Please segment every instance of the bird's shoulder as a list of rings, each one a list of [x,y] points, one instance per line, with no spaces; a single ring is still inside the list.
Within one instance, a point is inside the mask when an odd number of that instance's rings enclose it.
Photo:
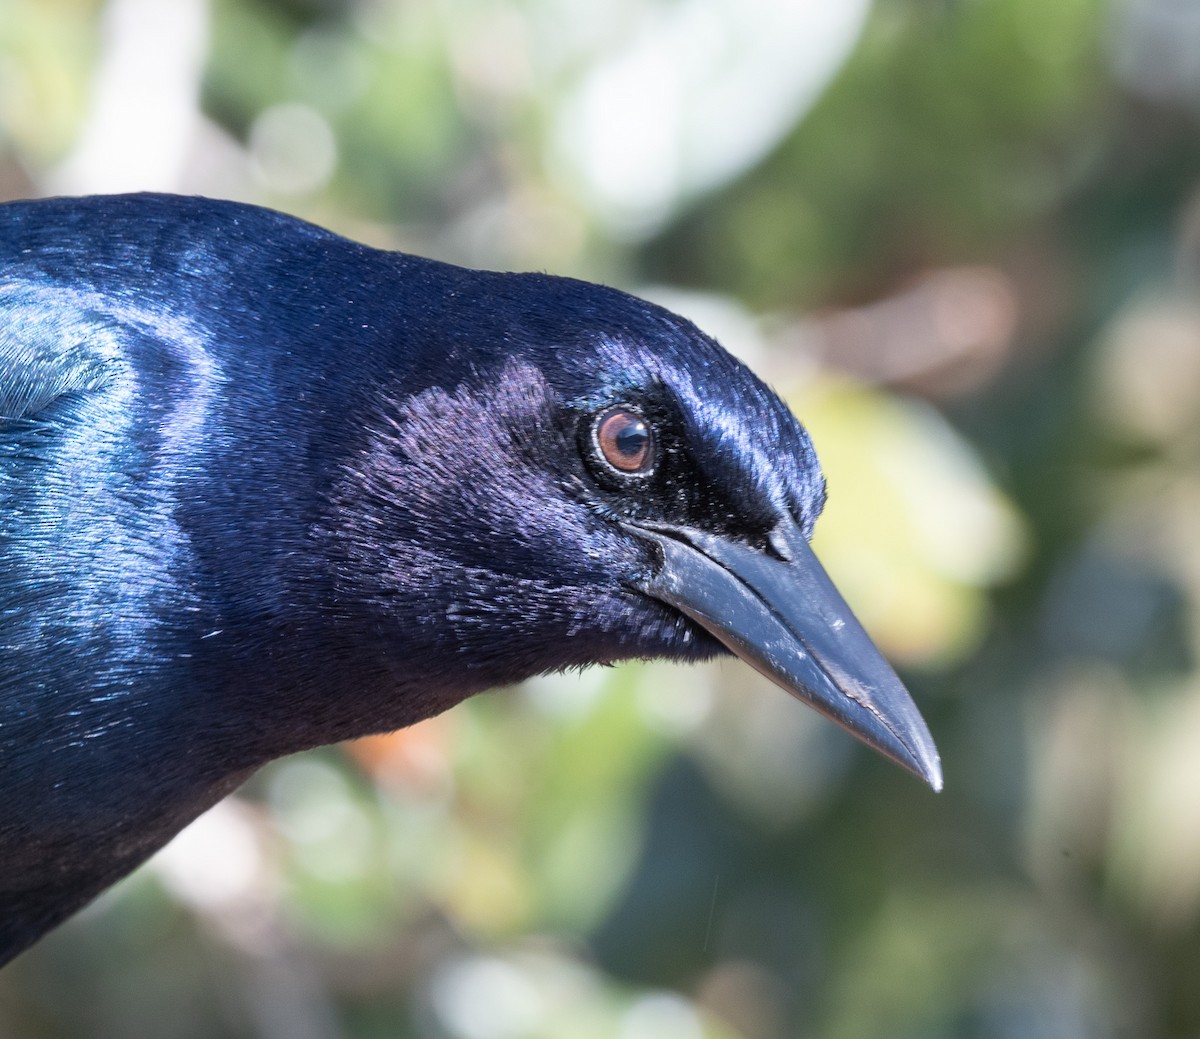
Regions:
[[[119,324],[112,317],[81,299],[78,293],[37,284],[21,278],[8,277],[0,285],[0,422],[12,423],[44,417],[60,402],[103,390],[120,379],[125,367],[120,346]]]

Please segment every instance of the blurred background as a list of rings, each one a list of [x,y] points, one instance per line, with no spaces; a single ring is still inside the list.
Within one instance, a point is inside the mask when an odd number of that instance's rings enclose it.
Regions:
[[[297,1039],[855,1039],[1200,1037],[1200,4],[1184,0],[61,0],[0,0],[0,198],[154,188],[267,203],[371,243],[477,266],[547,270],[612,283],[684,311],[772,381],[814,433],[833,495],[816,546],[841,588],[911,687],[943,751],[947,790],[937,797],[735,662],[694,669],[644,665],[549,678],[480,698],[413,730],[278,762],[191,827],[149,865],[0,973],[0,1036]]]

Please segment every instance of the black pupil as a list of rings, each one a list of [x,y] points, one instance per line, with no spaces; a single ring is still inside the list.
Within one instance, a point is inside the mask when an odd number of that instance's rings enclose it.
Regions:
[[[628,418],[616,434],[613,440],[617,449],[623,456],[631,459],[636,458],[645,451],[649,438],[648,431],[644,422],[640,419]]]

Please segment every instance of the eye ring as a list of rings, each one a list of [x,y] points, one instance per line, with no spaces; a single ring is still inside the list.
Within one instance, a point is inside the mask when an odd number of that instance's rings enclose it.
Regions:
[[[631,476],[645,475],[653,470],[656,460],[656,446],[653,428],[639,412],[626,406],[614,406],[598,415],[592,427],[593,445],[600,458],[609,466],[622,475]]]

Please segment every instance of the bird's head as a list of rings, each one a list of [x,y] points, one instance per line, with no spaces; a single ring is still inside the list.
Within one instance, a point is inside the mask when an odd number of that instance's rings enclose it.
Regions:
[[[749,370],[689,322],[632,296],[572,280],[535,275],[483,275],[468,292],[448,291],[407,334],[406,354],[419,362],[397,376],[366,424],[367,434],[337,480],[331,524],[346,600],[370,601],[373,612],[404,619],[398,650],[419,671],[446,659],[468,663],[476,677],[461,694],[545,671],[633,657],[695,659],[729,651],[938,789],[941,769],[932,739],[912,700],[836,591],[807,544],[825,499],[825,482],[808,434],[778,397]]]

